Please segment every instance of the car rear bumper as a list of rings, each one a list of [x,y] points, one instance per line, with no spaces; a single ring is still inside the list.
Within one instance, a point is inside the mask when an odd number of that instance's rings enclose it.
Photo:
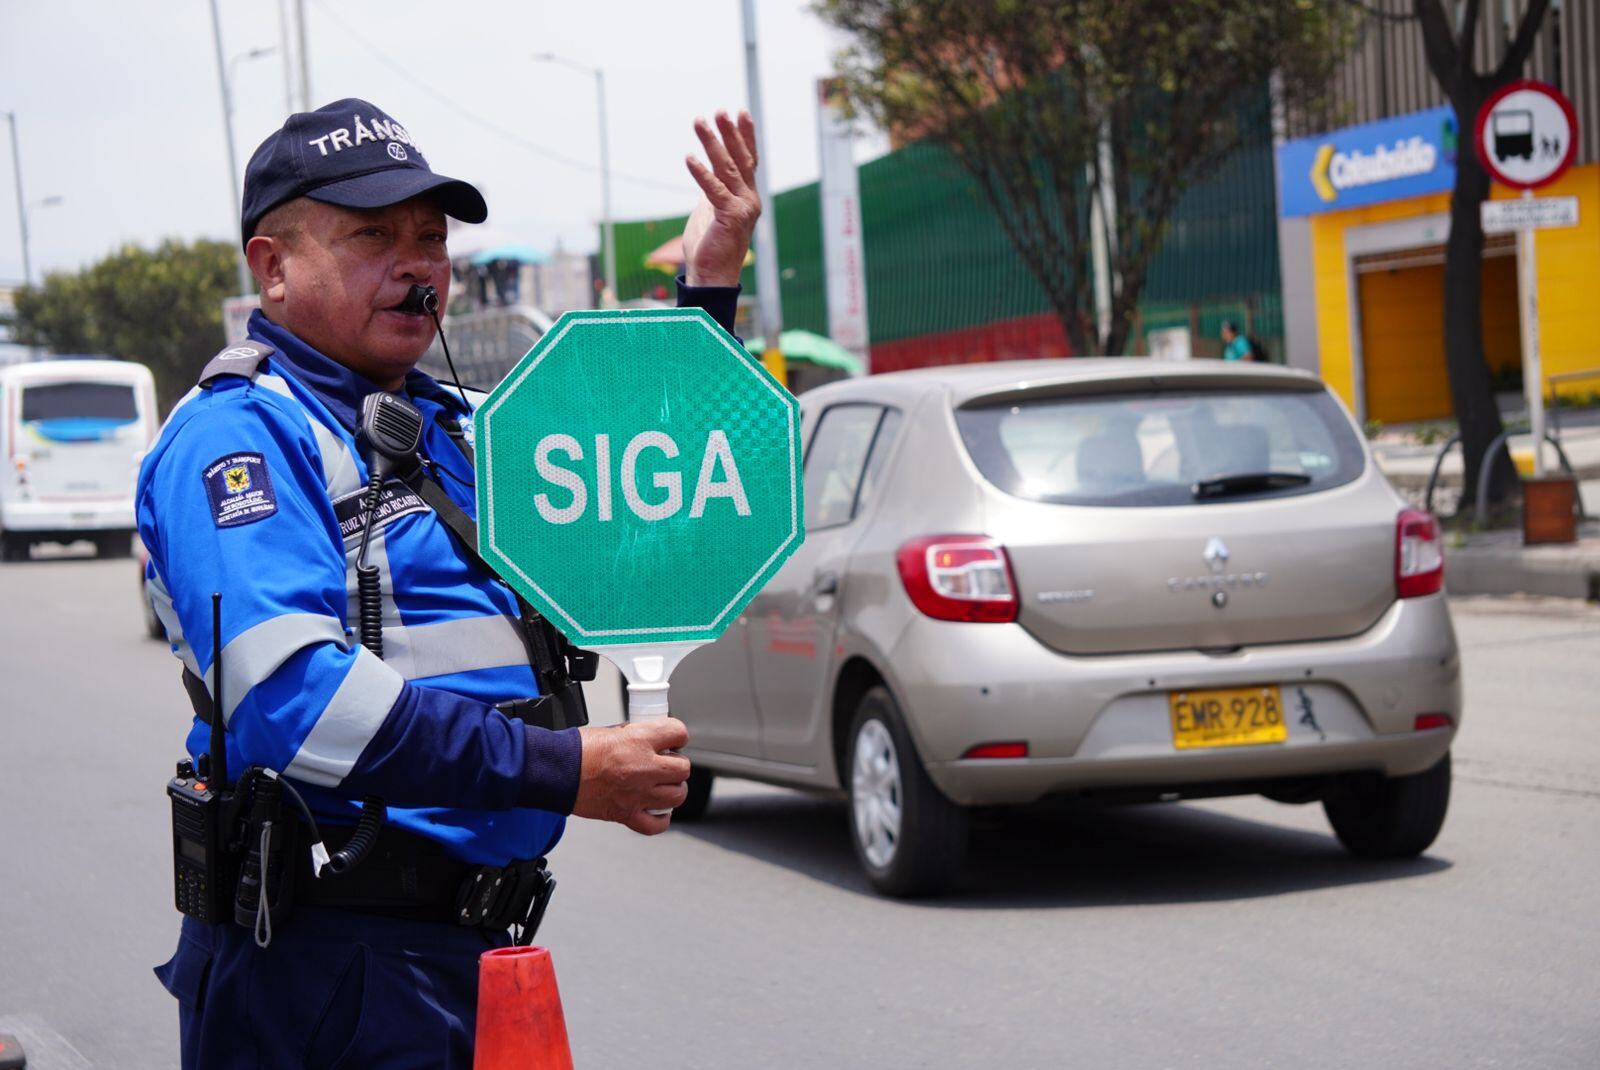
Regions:
[[[133,531],[137,525],[132,498],[94,501],[72,502],[7,501],[0,508],[0,527],[8,531],[43,535],[68,535],[72,533],[111,530]]]
[[[911,732],[934,781],[952,799],[968,805],[1022,803],[1053,793],[1094,788],[1189,785],[1315,775],[1369,769],[1399,776],[1424,770],[1445,753],[1461,720],[1460,658],[1444,595],[1398,601],[1366,633],[1344,639],[1253,647],[1222,655],[1192,651],[1092,657],[1067,656],[1044,647],[1016,625],[956,624],[920,618],[910,626],[889,660]],[[1178,751],[1173,745],[1168,699],[1171,690],[1277,685],[1285,708],[1288,738],[1282,743]],[[979,743],[1026,741],[1029,757],[1014,759],[963,759]],[[1417,715],[1442,713],[1451,717],[1452,727],[1414,731]]]

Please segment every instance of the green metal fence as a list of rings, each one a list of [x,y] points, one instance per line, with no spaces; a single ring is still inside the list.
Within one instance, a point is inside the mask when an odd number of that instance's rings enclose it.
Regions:
[[[920,142],[861,165],[859,170],[870,333],[874,342],[890,342],[1051,312],[1043,292],[1013,248],[975,184],[943,148]],[[1141,303],[1140,332],[1163,326],[1188,326],[1197,330],[1196,352],[1204,354],[1226,318],[1245,324],[1274,351],[1282,351],[1282,309],[1272,148],[1265,94],[1244,109],[1248,140],[1215,175],[1191,188],[1179,201],[1162,246],[1152,262]],[[775,194],[775,222],[780,254],[780,281],[785,327],[827,332],[818,184],[812,183]],[[686,217],[616,224],[620,300],[670,292],[670,277],[642,265],[646,254],[683,230]],[[756,292],[753,268],[742,276],[746,294]]]

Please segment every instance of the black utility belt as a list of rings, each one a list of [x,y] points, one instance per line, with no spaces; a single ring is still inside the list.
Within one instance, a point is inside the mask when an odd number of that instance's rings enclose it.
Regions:
[[[376,843],[361,864],[339,875],[314,876],[308,852],[297,851],[294,898],[297,905],[332,908],[407,920],[456,925],[498,931],[519,927],[521,941],[533,938],[556,884],[543,859],[515,860],[503,866],[473,865],[449,856],[440,843],[388,825],[379,831]]]

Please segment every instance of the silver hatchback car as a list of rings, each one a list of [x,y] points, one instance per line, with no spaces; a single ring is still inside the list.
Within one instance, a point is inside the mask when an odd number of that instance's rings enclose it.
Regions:
[[[673,677],[673,710],[689,724],[695,774],[679,820],[701,817],[716,773],[848,795],[855,850],[871,882],[890,895],[932,894],[956,872],[965,848],[968,810],[1069,795],[1138,800],[1258,793],[1286,802],[1321,801],[1341,843],[1361,857],[1411,857],[1432,844],[1448,808],[1451,745],[1461,714],[1458,650],[1444,594],[1441,534],[1433,517],[1409,508],[1379,472],[1347,410],[1314,376],[1264,365],[1079,359],[942,367],[833,383],[802,396],[806,541],[720,640],[688,657]]]

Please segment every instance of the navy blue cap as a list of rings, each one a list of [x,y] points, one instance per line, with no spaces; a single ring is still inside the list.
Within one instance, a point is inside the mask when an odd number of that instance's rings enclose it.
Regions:
[[[368,101],[347,97],[311,112],[294,114],[255,150],[245,172],[242,210],[242,240],[247,243],[263,216],[279,205],[302,196],[347,208],[379,208],[396,204],[426,192],[436,194],[445,213],[467,223],[483,223],[488,213],[482,194],[469,183],[434,173],[406,129]]]

